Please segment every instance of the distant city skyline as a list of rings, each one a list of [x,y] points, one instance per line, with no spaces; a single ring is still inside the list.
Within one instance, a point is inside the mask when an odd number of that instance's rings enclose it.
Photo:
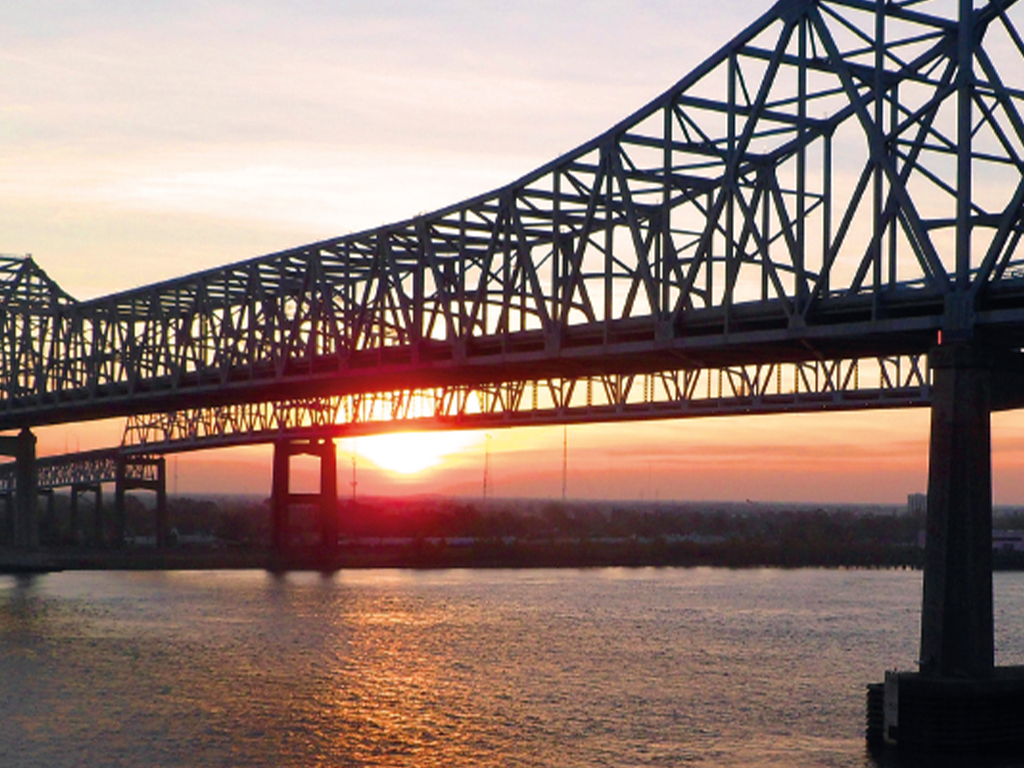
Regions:
[[[87,298],[405,218],[502,185],[589,139],[664,91],[771,6],[771,2],[639,2],[434,2],[244,3],[175,0],[153,4],[102,4],[44,0],[7,9],[0,17],[5,42],[0,70],[0,159],[0,253],[31,253],[52,278],[76,298]],[[646,498],[898,503],[927,486],[928,412],[923,410],[724,418],[569,427],[567,495],[571,498]],[[339,493],[346,494],[355,451],[360,493],[429,492],[475,496],[482,492],[484,437],[475,432],[434,466],[409,475],[379,468],[357,442],[339,442]],[[561,498],[562,427],[491,431],[489,478],[493,495]],[[180,456],[178,492],[266,492],[270,484],[270,449],[264,446]],[[1024,503],[1024,415],[1013,413],[993,416],[996,503]],[[41,455],[119,443],[120,422],[63,425],[39,430]]]

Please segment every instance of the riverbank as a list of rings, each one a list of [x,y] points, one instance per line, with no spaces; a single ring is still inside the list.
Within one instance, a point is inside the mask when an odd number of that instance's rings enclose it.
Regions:
[[[217,569],[321,570],[380,568],[444,569],[450,568],[724,567],[731,568],[771,567],[794,568],[811,567],[920,568],[921,551],[903,546],[867,546],[848,548],[789,548],[774,544],[703,544],[629,539],[618,541],[484,541],[471,543],[416,539],[408,542],[347,545],[332,554],[317,548],[296,549],[283,556],[275,556],[264,548],[194,548],[52,549],[29,553],[0,549],[0,573],[31,573],[68,570],[194,570]]]

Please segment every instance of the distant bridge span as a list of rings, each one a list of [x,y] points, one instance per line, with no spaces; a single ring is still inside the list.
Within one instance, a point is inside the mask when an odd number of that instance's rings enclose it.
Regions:
[[[140,442],[166,450],[201,447],[200,426],[212,442],[228,437],[224,424],[241,424],[240,439],[261,437],[245,420],[266,410],[276,428],[325,402],[339,414],[352,404],[347,429],[385,429],[422,419],[399,405],[435,399],[426,423],[439,425],[447,418],[568,421],[652,417],[653,400],[629,400],[661,379],[685,382],[664,398],[675,415],[841,408],[930,403],[932,422],[920,672],[929,685],[967,679],[989,694],[994,671],[991,545],[990,412],[1024,403],[1024,89],[1024,46],[1014,0],[783,0],[665,93],[596,138],[504,188],[404,221],[88,301],[74,301],[31,260],[0,261],[0,429],[21,429],[18,437],[0,436],[0,448],[17,456],[19,543],[32,545],[34,426],[112,416],[130,416]],[[323,540],[336,543],[336,455],[329,437],[277,438],[274,464],[275,542],[287,540],[288,456],[308,452],[322,460]],[[869,386],[840,372],[887,365],[904,359],[917,374],[897,387]],[[702,378],[747,381],[727,396],[700,398],[688,384]],[[927,732],[937,746],[952,730],[936,723],[918,734],[905,718],[899,736],[887,718],[886,734],[910,742]],[[609,392],[603,409],[562,396],[597,381]],[[805,366],[830,372],[816,402],[799,384]],[[394,406],[392,414],[350,417],[367,400]],[[771,393],[763,370],[794,372]],[[1024,685],[1016,685],[1014,708],[1024,713]],[[538,397],[537,408],[522,409],[522,394]],[[445,410],[460,397],[475,408]],[[900,703],[912,701],[913,676]],[[1024,742],[1024,718],[1012,732]]]
[[[879,359],[818,361],[577,378],[522,381],[400,390],[188,409],[127,418],[121,450],[122,455],[173,452],[299,439],[337,439],[395,431],[473,429],[734,415],[921,407],[931,405],[930,379],[925,355],[914,355]]]

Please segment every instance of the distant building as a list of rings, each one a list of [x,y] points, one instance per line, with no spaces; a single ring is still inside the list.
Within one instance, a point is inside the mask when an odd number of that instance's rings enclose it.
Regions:
[[[992,537],[992,547],[994,553],[1024,553],[1024,530],[993,530]],[[925,530],[921,529],[918,535],[918,544],[922,549],[925,545]]]
[[[1024,552],[1024,531],[1018,530],[993,530],[993,552]]]
[[[1001,530],[993,529],[992,542],[993,552],[1000,553],[1024,553],[1024,530]],[[908,494],[907,505],[908,515],[920,521],[921,525],[918,535],[918,544],[922,549],[925,545],[925,522],[927,515],[927,495],[922,493]]]
[[[923,520],[926,516],[927,512],[927,495],[922,493],[914,493],[908,495],[907,504],[908,514],[912,517]]]

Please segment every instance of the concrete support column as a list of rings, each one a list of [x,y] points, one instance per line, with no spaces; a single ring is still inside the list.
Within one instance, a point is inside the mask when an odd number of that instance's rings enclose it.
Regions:
[[[101,538],[103,529],[102,506],[102,483],[86,483],[74,483],[71,488],[71,532],[73,540],[76,544],[84,543],[87,539],[82,529],[79,500],[82,493],[93,492],[95,501],[94,508],[94,527],[93,540],[98,544]]]
[[[321,495],[320,513],[321,533],[321,544],[327,554],[332,555],[337,552],[339,530],[338,519],[337,490],[337,458],[335,445],[333,440],[325,440],[321,445],[320,455],[321,465],[320,491]]]
[[[114,521],[114,546],[120,548],[124,546],[127,523],[126,506],[127,482],[127,459],[123,456],[117,458],[115,477],[115,498]],[[97,525],[100,521],[100,516],[97,514]],[[98,528],[97,533],[101,533]]]
[[[155,541],[157,549],[162,549],[167,546],[170,530],[170,522],[167,499],[166,482],[166,461],[164,457],[160,457],[156,460],[157,476],[155,491],[156,495],[156,537]]]
[[[76,484],[72,484],[70,492],[70,537],[71,541],[77,544],[79,540],[79,517],[78,500],[79,486]]]
[[[290,499],[290,462],[291,452],[287,441],[276,441],[274,446],[271,504],[271,542],[273,554],[280,555],[287,551],[290,541],[289,511]]]
[[[3,493],[4,509],[3,534],[2,539],[3,543],[9,545],[13,545],[14,539],[14,492],[11,490]]]
[[[994,669],[994,639],[992,585],[992,493],[990,415],[992,407],[992,359],[982,347],[967,341],[938,346],[928,357],[933,376],[928,495],[921,635],[921,673],[932,677],[986,678]]]
[[[39,546],[39,524],[37,513],[36,436],[27,428],[22,430],[13,440],[12,451],[16,463],[15,472],[16,479],[14,512],[13,541],[15,547],[33,549]]]
[[[96,496],[96,500],[94,514],[94,541],[95,545],[99,546],[103,544],[105,536],[105,522],[104,509],[101,500],[101,492],[97,489]]]
[[[277,441],[274,446],[273,475],[271,501],[272,551],[277,556],[284,555],[291,545],[292,540],[290,507],[294,504],[314,505],[317,511],[320,545],[325,555],[332,556],[336,553],[339,528],[337,504],[337,464],[335,444],[329,439],[290,440]],[[292,493],[290,487],[290,458],[294,455],[309,455],[320,459],[320,488],[317,494]]]
[[[55,509],[55,492],[53,488],[46,488],[38,490],[39,496],[46,499],[45,512],[45,528],[48,532],[47,543],[52,544],[58,542],[60,538]],[[40,534],[40,540],[42,541],[44,537]]]

